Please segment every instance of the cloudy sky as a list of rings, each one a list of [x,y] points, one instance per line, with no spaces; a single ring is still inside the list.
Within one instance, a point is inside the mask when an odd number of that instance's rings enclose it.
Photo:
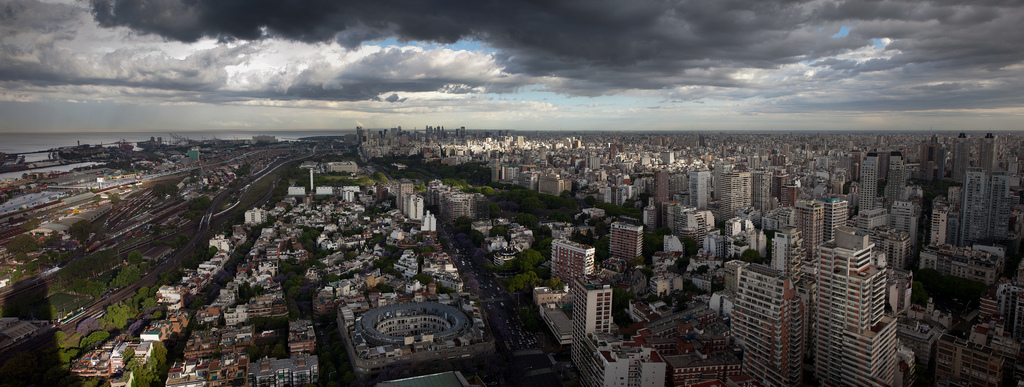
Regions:
[[[442,125],[494,129],[755,130],[873,129],[934,130],[1019,130],[1024,124],[1024,7],[1017,1],[975,0],[960,1],[636,0],[448,0],[0,0],[0,132],[103,130],[115,131],[309,129]]]

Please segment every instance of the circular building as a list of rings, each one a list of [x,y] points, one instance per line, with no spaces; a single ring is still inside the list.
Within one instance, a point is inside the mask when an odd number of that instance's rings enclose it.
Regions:
[[[432,335],[432,341],[442,341],[461,336],[471,328],[467,315],[452,306],[431,302],[417,302],[382,306],[365,312],[355,326],[356,331],[371,345],[404,345],[414,341],[416,336]]]

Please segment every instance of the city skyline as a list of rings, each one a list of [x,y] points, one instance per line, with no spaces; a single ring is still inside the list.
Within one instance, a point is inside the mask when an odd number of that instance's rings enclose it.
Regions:
[[[159,1],[142,3],[100,0],[89,2],[13,0],[4,7],[0,37],[4,52],[0,59],[0,132],[299,130],[440,126],[520,130],[687,130],[710,131],[872,130],[1001,131],[1018,129],[1024,98],[1017,90],[1024,81],[1024,51],[1018,22],[1024,15],[1022,7],[934,2],[758,2],[604,3],[552,4],[481,3],[456,6],[440,3],[339,4],[318,1],[250,8],[248,3]]]

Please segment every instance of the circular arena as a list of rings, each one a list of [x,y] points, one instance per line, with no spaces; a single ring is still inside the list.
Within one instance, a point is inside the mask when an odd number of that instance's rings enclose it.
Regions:
[[[362,315],[360,320],[355,327],[368,343],[375,345],[403,345],[407,343],[406,338],[419,335],[433,335],[433,341],[441,341],[460,336],[470,327],[468,317],[461,311],[451,306],[430,302],[387,305],[369,310]]]

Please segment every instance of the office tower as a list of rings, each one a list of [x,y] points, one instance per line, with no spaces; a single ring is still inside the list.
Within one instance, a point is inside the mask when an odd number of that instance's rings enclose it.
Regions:
[[[570,294],[573,302],[572,315],[572,339],[573,343],[571,357],[573,363],[577,366],[585,386],[594,385],[599,378],[600,371],[596,366],[595,362],[589,360],[592,355],[586,344],[590,343],[589,335],[596,333],[613,333],[616,328],[612,322],[612,285],[598,276],[578,277],[570,286]]]
[[[816,255],[817,248],[822,244],[824,235],[824,206],[822,202],[816,201],[798,201],[796,204],[796,222],[806,247],[805,256],[807,260],[813,259]]]
[[[895,229],[905,232],[910,235],[911,240],[916,244],[917,238],[917,232],[920,215],[920,207],[915,203],[904,201],[897,201],[892,204],[891,210],[889,216],[889,225]],[[903,269],[901,266],[897,268]]]
[[[733,335],[743,349],[742,372],[757,378],[764,386],[798,386],[802,384],[802,369],[804,349],[804,307],[791,279],[782,272],[759,264],[738,267],[737,289],[732,317]]]
[[[1010,183],[1010,176],[1005,172],[996,172],[989,174],[978,168],[971,168],[966,172],[961,195],[961,209],[959,239],[957,246],[970,246],[976,242],[988,243],[994,241],[1006,239],[1008,233],[1011,198],[1009,189]]]
[[[920,145],[920,162],[923,168],[924,178],[927,180],[931,180],[937,177],[935,173],[938,159],[939,146],[938,139],[938,135],[933,134],[929,142]]]
[[[867,154],[861,166],[861,176],[859,192],[859,207],[858,212],[863,212],[875,208],[875,200],[877,193],[878,171],[878,157],[877,153],[872,152]]]
[[[996,171],[999,165],[998,162],[998,156],[996,138],[992,133],[987,133],[983,139],[981,139],[980,150],[980,159],[979,157],[980,166],[985,172],[990,173]]]
[[[906,201],[907,196],[906,191],[906,171],[903,158],[902,153],[898,151],[894,151],[890,153],[889,162],[889,168],[885,190],[886,198],[886,207],[891,208],[892,204],[899,201]]]
[[[729,172],[722,175],[720,203],[721,212],[718,216],[722,219],[728,219],[735,216],[736,211],[751,204],[751,172]]]
[[[944,147],[940,147],[937,153],[936,168],[936,179],[943,179],[947,170],[946,165],[947,160],[948,156],[948,149]]]
[[[723,160],[719,160],[714,163],[713,178],[713,191],[714,193],[713,198],[716,200],[721,200],[722,196],[722,175],[731,172],[733,168],[733,165]]]
[[[655,175],[655,187],[654,204],[660,210],[665,202],[666,204],[670,199],[670,184],[671,176],[669,172],[665,170],[660,170]],[[667,226],[664,218],[659,216],[656,223],[661,226]]]
[[[501,167],[497,159],[493,159],[490,166],[491,172],[491,182],[495,182],[499,181],[500,177]]]
[[[800,275],[803,269],[803,260],[805,259],[806,253],[799,229],[792,227],[784,227],[777,230],[772,241],[772,259],[771,266],[785,275],[794,278]]]
[[[824,228],[822,242],[834,239],[834,228],[841,226],[845,226],[848,218],[848,202],[839,198],[822,198],[824,209]]]
[[[690,205],[699,209],[704,209],[708,207],[710,196],[711,173],[707,170],[702,170],[698,171],[689,171],[689,183]]]
[[[414,185],[411,181],[407,180],[403,180],[397,183],[396,201],[399,210],[404,213],[405,209],[406,195],[411,195],[414,191]]]
[[[587,157],[587,168],[594,170],[600,169],[601,167],[601,157],[598,155],[592,155]]]
[[[967,137],[965,133],[960,133],[954,144],[954,155],[952,173],[953,180],[957,182],[963,182],[967,170],[970,166],[970,145]]]
[[[931,228],[929,241],[929,245],[935,246],[939,246],[947,243],[947,230],[949,210],[950,210],[945,198],[940,196],[935,198],[932,205],[933,210],[931,218]]]
[[[876,264],[868,236],[847,227],[838,227],[834,241],[821,245],[818,261],[818,274],[816,311],[815,366],[817,378],[827,385],[842,386],[866,386],[893,385],[895,381],[897,360],[896,355],[896,322],[893,317],[885,314],[887,271]]]
[[[595,247],[572,242],[564,239],[558,239],[552,242],[551,261],[551,274],[561,279],[562,283],[569,284],[573,283],[577,278],[593,274],[594,270]]]
[[[771,180],[772,175],[770,171],[764,170],[757,170],[751,173],[751,206],[765,214],[772,209]]]
[[[621,222],[616,222],[611,225],[610,248],[610,258],[622,260],[628,262],[637,257],[642,255],[643,241],[643,227]]]

